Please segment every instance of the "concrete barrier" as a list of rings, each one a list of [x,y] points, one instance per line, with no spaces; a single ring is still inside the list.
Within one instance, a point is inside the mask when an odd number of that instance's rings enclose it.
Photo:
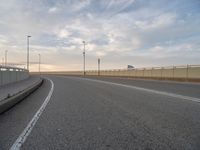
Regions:
[[[29,71],[25,69],[13,67],[4,66],[0,66],[0,86],[3,85],[15,82],[22,80],[23,80],[29,77]]]
[[[0,101],[0,114],[4,112],[15,105],[16,104],[23,100],[26,97],[32,93],[38,88],[42,85],[43,81],[43,79],[40,79],[38,82],[26,89],[24,89],[24,90],[20,92],[15,95]]]

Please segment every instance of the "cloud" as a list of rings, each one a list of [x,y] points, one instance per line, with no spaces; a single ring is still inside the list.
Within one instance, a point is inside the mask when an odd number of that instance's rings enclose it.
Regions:
[[[88,67],[95,68],[93,60],[96,65],[96,57],[101,57],[105,62],[105,68],[114,67],[116,68],[137,62],[138,66],[144,65],[149,65],[157,62],[167,66],[167,60],[174,64],[178,63],[195,62],[196,64],[200,63],[198,59],[200,56],[199,52],[200,46],[199,39],[200,27],[200,3],[196,0],[186,1],[188,0],[168,2],[164,0],[147,1],[143,0],[113,0],[109,1],[105,0],[98,1],[92,0],[60,0],[56,1],[48,0],[40,1],[42,0],[2,0],[0,3],[0,49],[8,49],[10,60],[18,61],[26,58],[26,35],[30,34],[33,37],[30,39],[31,55],[31,59],[36,59],[38,53],[44,54],[44,61],[46,65],[50,65],[43,69],[52,69],[55,67],[62,69],[80,69],[82,68],[80,59],[82,55],[83,46],[82,42],[84,39],[87,43],[86,47]]]
[[[97,57],[102,57],[106,55],[106,53],[101,51],[97,51],[96,54]]]
[[[188,57],[195,57],[195,56],[200,54],[200,45],[191,43],[183,43],[179,44],[165,45],[157,45],[153,47],[149,48],[144,51],[146,52],[142,54],[138,51],[134,52],[137,54],[135,55],[140,55],[147,56],[155,58],[162,58],[183,57],[187,56]]]
[[[63,29],[59,31],[58,36],[58,37],[63,38],[65,38],[69,36],[70,34],[68,30],[64,29]]]
[[[50,9],[49,7],[48,13],[54,13],[58,11],[58,8],[56,7],[51,7]]]
[[[136,1],[134,0],[110,0],[108,4],[107,5],[106,10],[112,10],[111,15],[110,13],[110,17],[111,17],[123,11],[128,7],[131,5],[134,5],[132,4]]]
[[[137,27],[142,29],[143,30],[149,30],[153,29],[155,30],[160,28],[164,28],[173,24],[176,22],[176,14],[169,13],[166,13],[162,14],[153,18],[149,19],[150,20],[136,21],[135,24]]]
[[[75,0],[75,2],[72,2],[71,5],[73,11],[79,11],[89,5],[91,1],[89,0],[77,0],[79,1]]]

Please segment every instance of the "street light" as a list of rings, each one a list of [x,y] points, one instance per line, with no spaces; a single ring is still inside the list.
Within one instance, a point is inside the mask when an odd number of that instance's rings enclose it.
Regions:
[[[83,71],[84,77],[86,73],[85,72],[85,47],[86,43],[87,42],[83,41],[84,46],[83,55]]]
[[[39,66],[38,70],[39,68],[39,75],[41,75],[40,70],[41,59],[41,55],[39,54],[38,53],[39,59],[38,66],[39,64],[38,68]]]
[[[5,66],[7,66],[7,56],[8,50],[5,50]]]
[[[27,70],[29,70],[29,38],[32,36],[27,35]]]

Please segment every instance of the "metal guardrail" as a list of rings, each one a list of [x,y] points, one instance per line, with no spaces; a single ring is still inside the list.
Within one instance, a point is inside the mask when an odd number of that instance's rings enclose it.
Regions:
[[[29,77],[29,71],[25,69],[21,68],[6,66],[4,66],[0,65],[0,86],[11,83],[26,79],[27,78]]]

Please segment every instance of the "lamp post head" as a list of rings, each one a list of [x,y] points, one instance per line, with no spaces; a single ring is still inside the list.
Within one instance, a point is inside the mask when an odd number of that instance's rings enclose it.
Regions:
[[[32,36],[28,35],[26,36],[29,38]]]
[[[81,41],[84,43],[85,45],[85,41]]]

